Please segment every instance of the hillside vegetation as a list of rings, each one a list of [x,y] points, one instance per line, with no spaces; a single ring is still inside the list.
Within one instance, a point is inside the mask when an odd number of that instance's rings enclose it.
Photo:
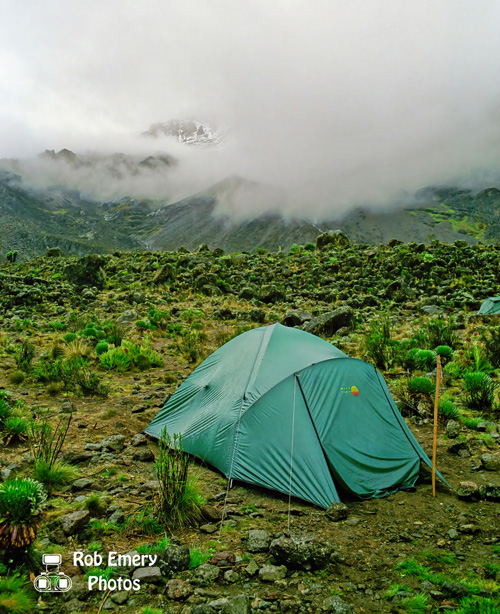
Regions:
[[[500,246],[458,242],[403,243],[393,240],[383,247],[351,243],[341,231],[321,234],[315,244],[295,245],[285,252],[228,253],[202,245],[194,251],[158,252],[116,252],[104,255],[66,256],[52,248],[46,256],[22,262],[12,256],[0,268],[0,435],[3,439],[0,490],[0,611],[23,612],[35,611],[60,612],[97,612],[99,608],[122,613],[245,614],[252,612],[312,613],[317,612],[454,612],[458,614],[492,614],[499,611],[500,567],[500,394],[500,320],[476,315],[483,300],[500,292]],[[191,371],[222,344],[248,329],[277,322],[300,327],[324,338],[349,355],[370,361],[382,372],[403,416],[429,456],[432,452],[432,426],[437,354],[444,366],[439,407],[438,466],[454,490],[440,483],[433,499],[429,471],[424,470],[415,489],[382,499],[356,501],[345,497],[345,506],[327,511],[267,490],[238,483],[229,491],[225,477],[195,459],[189,466],[189,488],[175,519],[160,493],[167,460],[162,445],[141,435],[143,430]],[[64,573],[72,579],[73,588],[65,594],[38,594],[29,579],[42,553],[61,553]],[[30,497],[36,504],[14,532],[12,511],[2,511],[3,488],[17,478],[33,478],[45,486]],[[157,555],[157,570],[73,564],[73,552],[104,555],[112,551]],[[122,589],[109,582],[120,577],[141,578],[141,590]],[[283,554],[289,536],[308,551],[302,558]],[[101,577],[106,588],[89,590],[89,576]],[[175,441],[177,466],[182,472],[182,442]],[[8,523],[11,543],[2,541]]]

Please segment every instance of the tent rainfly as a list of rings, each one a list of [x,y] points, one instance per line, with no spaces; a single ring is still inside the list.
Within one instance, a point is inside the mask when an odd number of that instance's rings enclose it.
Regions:
[[[500,314],[500,297],[490,297],[485,300],[481,305],[480,310],[479,308],[478,314],[489,315],[495,315]]]
[[[202,362],[182,384],[146,429],[146,433],[158,438],[165,426],[169,434],[181,434],[184,450],[214,466],[229,478],[265,487],[300,498],[325,508],[340,500],[337,488],[361,499],[383,496],[414,485],[418,477],[421,460],[430,466],[430,461],[401,416],[380,373],[371,364],[348,356],[323,339],[303,331],[275,324],[251,330],[231,340]]]

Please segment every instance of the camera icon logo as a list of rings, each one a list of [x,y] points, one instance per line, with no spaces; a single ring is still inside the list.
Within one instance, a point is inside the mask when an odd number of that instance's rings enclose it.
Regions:
[[[70,590],[72,586],[71,579],[65,574],[59,571],[59,568],[62,562],[62,556],[59,554],[42,554],[42,563],[46,566],[46,571],[37,576],[34,581],[34,586],[37,591],[46,593],[47,592],[55,593],[66,592]]]

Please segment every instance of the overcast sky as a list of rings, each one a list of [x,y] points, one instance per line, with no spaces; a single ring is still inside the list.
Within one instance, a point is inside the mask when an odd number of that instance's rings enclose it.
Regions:
[[[187,154],[187,168],[207,182],[235,174],[292,190],[297,207],[311,205],[316,211],[354,203],[384,201],[400,191],[412,191],[429,184],[458,180],[473,171],[496,169],[500,155],[500,1],[491,0],[247,0],[0,0],[0,157],[33,155],[45,149],[132,151],[146,145],[136,136],[154,123],[176,117],[209,120],[229,132],[224,149],[208,154]]]

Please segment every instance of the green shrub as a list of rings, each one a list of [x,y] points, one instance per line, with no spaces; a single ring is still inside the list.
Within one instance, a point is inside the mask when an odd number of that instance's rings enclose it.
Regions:
[[[138,320],[135,324],[137,328],[142,329],[147,329],[149,328],[149,324],[146,322],[142,320]]]
[[[191,548],[190,551],[190,560],[188,566],[189,569],[193,569],[203,564],[208,560],[212,558],[216,550],[212,549],[208,551],[203,551],[197,548]]]
[[[37,520],[40,513],[42,504],[46,498],[46,494],[41,483],[29,478],[16,478],[0,485],[0,549],[26,549],[36,538],[36,534],[38,529]]]
[[[398,356],[399,350],[399,343],[391,338],[391,329],[389,320],[387,318],[381,322],[375,321],[371,321],[369,331],[365,338],[364,344],[366,357],[379,369],[386,370],[390,368],[395,362]]]
[[[26,377],[24,372],[20,370],[16,370],[9,375],[9,382],[14,385],[18,385],[24,382],[25,378]]]
[[[10,416],[3,422],[3,428],[5,432],[9,435],[16,436],[19,438],[23,438],[27,434],[28,428],[28,423],[27,419],[23,417],[14,416]]]
[[[411,393],[420,394],[430,395],[434,394],[435,390],[435,386],[434,382],[430,379],[426,377],[413,377],[409,382],[408,387]]]
[[[109,350],[109,346],[107,342],[105,341],[101,341],[96,345],[95,350],[96,354],[99,356],[108,351]]]
[[[466,597],[460,600],[459,608],[454,610],[454,614],[498,614],[500,611],[500,603],[498,598],[491,598],[476,596],[470,597]]]
[[[14,359],[18,368],[25,372],[30,372],[32,363],[35,353],[35,346],[31,343],[27,341],[23,341],[20,347],[16,348],[14,355]]]
[[[14,479],[0,484],[0,520],[8,519],[12,523],[24,523],[29,522],[32,518],[40,513],[42,504],[45,500],[47,496],[41,483],[30,478],[14,478]]]
[[[61,371],[62,359],[60,358],[53,360],[47,357],[43,357],[35,365],[32,375],[35,381],[43,383],[58,382],[62,380]]]
[[[434,351],[436,355],[439,355],[441,359],[441,362],[443,365],[447,363],[451,360],[453,356],[453,352],[452,348],[446,345],[441,345],[436,347]]]
[[[91,370],[88,366],[88,359],[78,356],[63,361],[60,366],[60,376],[69,390],[78,386],[84,396],[107,396],[109,393],[109,386],[102,383],[98,375]]]
[[[416,357],[416,361],[417,365],[421,370],[428,371],[432,370],[436,365],[436,354],[431,350],[424,350],[422,349],[417,351]]]
[[[464,366],[458,362],[455,362],[454,360],[446,364],[444,368],[444,372],[452,378],[457,378],[462,377],[465,370]]]
[[[409,614],[425,614],[428,610],[428,596],[423,593],[416,594],[406,597],[401,600],[400,604],[404,610]]]
[[[486,358],[495,368],[500,368],[500,326],[489,326],[486,330],[481,333],[481,340],[483,341]]]
[[[59,460],[55,460],[52,464],[41,459],[35,461],[33,469],[33,474],[38,481],[45,485],[49,492],[53,490],[69,484],[77,478],[78,474],[78,469],[70,465]]]
[[[418,369],[417,356],[421,350],[417,348],[412,348],[407,350],[401,362],[403,367],[408,370],[412,371]]]
[[[161,366],[163,362],[162,356],[149,347],[147,338],[141,346],[129,341],[124,340],[121,347],[110,349],[99,356],[101,366],[108,370],[116,370],[122,372],[128,371],[135,367],[141,370],[145,370],[153,366]]]
[[[0,614],[20,614],[35,612],[35,600],[31,593],[33,588],[32,584],[28,581],[16,574],[11,576],[0,576]]]
[[[188,526],[196,523],[201,517],[201,506],[204,502],[193,480],[188,476],[189,468],[189,457],[183,450],[181,435],[174,434],[173,439],[163,428],[159,441],[159,451],[155,466],[157,478],[159,482],[159,490],[155,500],[155,504],[158,520],[165,527],[173,528]]]
[[[76,334],[72,332],[69,332],[65,334],[63,338],[66,343],[70,343],[74,341],[78,338]]]
[[[5,421],[12,413],[12,409],[5,399],[1,398],[0,399],[0,427],[2,427],[5,422]]]
[[[478,416],[472,417],[461,415],[460,418],[461,422],[468,428],[472,430],[477,430],[479,424],[483,423],[487,420],[482,416]]]
[[[152,349],[148,347],[143,347],[140,355],[139,355],[135,361],[136,365],[138,366],[137,359],[141,358],[145,358],[149,362],[150,366],[155,367],[161,367],[163,364],[163,358],[159,353]]]
[[[81,332],[82,336],[87,337],[91,337],[97,339],[98,339],[98,333],[96,329],[94,328],[87,328]]]
[[[472,371],[464,373],[463,377],[466,394],[466,404],[472,409],[480,411],[488,411],[492,410],[495,396],[495,391],[497,387],[497,383],[486,373],[481,371]]]
[[[428,321],[421,327],[417,336],[418,339],[424,342],[426,348],[430,349],[438,346],[445,345],[449,346],[452,348],[456,346],[458,342],[458,338],[455,331],[455,321],[451,316],[448,321],[447,321],[438,317]]]
[[[117,322],[111,322],[109,323],[105,323],[103,327],[106,335],[105,339],[109,344],[117,347],[121,346],[122,342],[126,336],[128,330],[128,326]]]
[[[456,420],[460,418],[460,414],[453,401],[448,399],[441,399],[438,404],[438,413],[443,419],[447,420],[451,419]]]
[[[94,494],[89,496],[85,499],[84,504],[85,508],[94,516],[99,516],[105,513],[106,509],[106,502],[102,498],[102,497],[96,494]]]
[[[124,372],[130,370],[132,367],[132,358],[127,349],[120,346],[115,348],[110,349],[99,356],[100,364],[106,369],[111,370],[115,369],[120,372]]]
[[[170,539],[166,536],[157,542],[145,544],[136,547],[136,551],[140,554],[157,553],[163,553],[170,544]]]

